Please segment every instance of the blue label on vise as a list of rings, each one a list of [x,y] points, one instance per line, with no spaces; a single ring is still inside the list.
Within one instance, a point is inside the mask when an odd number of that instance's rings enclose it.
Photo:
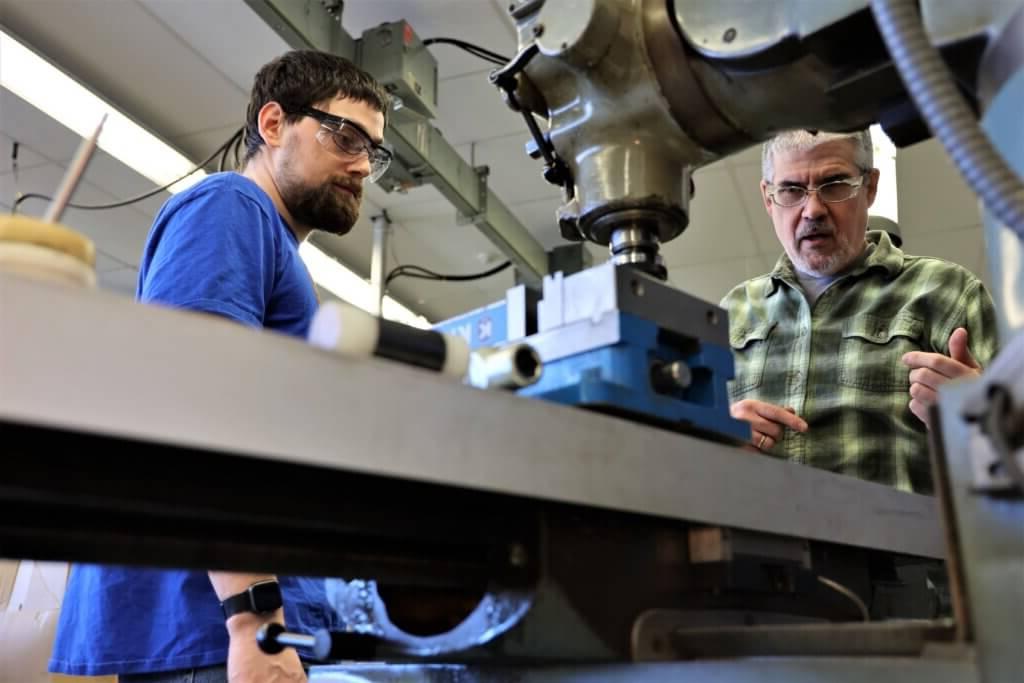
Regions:
[[[502,345],[507,339],[507,308],[505,300],[487,306],[435,324],[432,328],[438,331],[463,337],[472,349]]]

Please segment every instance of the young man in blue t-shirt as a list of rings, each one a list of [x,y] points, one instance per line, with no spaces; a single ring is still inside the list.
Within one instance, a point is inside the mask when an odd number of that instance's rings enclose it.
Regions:
[[[215,174],[169,200],[157,215],[142,256],[136,297],[142,301],[218,315],[252,326],[304,337],[318,303],[313,283],[299,256],[298,245],[315,229],[344,236],[357,221],[364,180],[377,180],[390,163],[390,153],[381,145],[387,117],[388,95],[370,76],[339,56],[312,51],[293,51],[264,66],[256,76],[247,113],[245,163],[242,172]],[[52,672],[76,675],[118,674],[121,683],[187,681],[198,683],[304,681],[306,676],[293,649],[272,657],[259,652],[254,635],[263,622],[286,621],[294,630],[340,627],[329,613],[322,579],[219,572],[165,570],[77,564],[72,569],[50,665]]]

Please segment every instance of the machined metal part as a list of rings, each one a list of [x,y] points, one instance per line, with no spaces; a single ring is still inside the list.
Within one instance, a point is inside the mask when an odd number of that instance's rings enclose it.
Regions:
[[[446,632],[428,635],[412,634],[393,623],[375,580],[358,580],[326,579],[326,591],[329,605],[351,632],[375,636],[385,644],[389,653],[403,656],[430,657],[458,653],[487,643],[499,637],[519,622],[532,605],[533,593],[532,588],[492,588],[486,592],[474,610],[452,629]]]
[[[573,11],[542,11],[542,15],[534,30],[541,53],[551,57],[561,57],[582,68],[590,67],[600,61],[615,39],[621,20],[621,5],[611,0],[582,0],[574,5]]]
[[[596,319],[582,319],[559,328],[556,328],[530,336],[530,345],[536,350],[543,362],[547,363],[590,350],[612,345],[621,340],[621,319],[615,315],[604,315]]]
[[[574,181],[575,197],[559,211],[563,235],[576,234],[606,246],[617,229],[635,226],[633,211],[644,212],[644,227],[663,242],[674,238],[686,228],[689,180],[686,167],[696,159],[709,160],[675,124],[665,106],[644,47],[643,14],[640,4],[613,0],[593,0],[583,3],[546,2],[534,13],[511,10],[517,21],[520,51],[536,43],[540,52],[526,67],[521,105],[533,108],[550,122],[548,136],[559,156],[567,163]]]
[[[687,121],[687,134],[705,148],[703,154],[688,162],[697,167],[713,158],[708,149],[740,149],[756,142],[734,124],[706,94],[692,66],[693,59],[684,42],[672,28],[677,19],[672,12],[672,3],[655,0],[645,0],[642,9],[646,51],[666,106],[676,121]]]
[[[673,4],[675,21],[693,49],[708,58],[747,58],[760,56],[788,40],[799,39],[836,23],[842,19],[868,6],[868,0],[835,0],[824,3],[770,2],[748,3],[741,14],[727,3],[707,3],[700,0],[675,0]]]
[[[530,345],[523,343],[516,343],[496,348],[482,348],[471,352],[467,380],[470,385],[483,389],[519,389],[535,383],[541,376],[543,364],[539,355]]]
[[[728,346],[728,323],[726,313],[719,307],[687,294],[659,280],[631,268],[606,263],[567,277],[558,273],[545,278],[543,299],[538,305],[538,327],[540,333],[586,319],[596,323],[606,314],[616,312],[631,313],[657,324],[662,328],[697,341]]]
[[[990,365],[980,380],[974,384],[965,403],[961,417],[971,422],[969,457],[973,478],[974,490],[979,493],[1000,494],[1024,498],[1024,404],[1024,332],[1019,332]]]
[[[978,99],[986,109],[1008,80],[1024,67],[1024,3],[1020,3],[988,45],[979,67],[978,78]],[[993,8],[993,3],[979,3],[983,7]],[[1008,2],[1003,4],[1012,9],[1014,3]],[[959,7],[960,11],[969,10],[965,7]],[[968,9],[976,11],[976,6]]]
[[[991,44],[983,60],[979,78],[979,86],[984,113],[982,124],[984,132],[999,145],[999,152],[1019,177],[1024,178],[1024,133],[1020,125],[1020,103],[1024,97],[1024,57],[1019,44],[1024,37],[1024,1],[1013,17]],[[992,296],[996,307],[1001,343],[1008,344],[1014,335],[1024,331],[1024,241],[990,211],[983,207],[985,243],[992,286]]]
[[[757,616],[752,614],[736,613],[725,615],[689,614],[684,611],[658,610],[641,615],[634,626],[633,634],[634,656],[638,661],[660,661],[749,657],[792,657],[851,656],[870,657],[921,656],[930,644],[952,642],[956,630],[951,620],[927,621],[918,620],[906,621],[897,620],[875,623],[796,623],[795,619],[780,618],[773,624],[774,615]],[[699,620],[709,621],[717,616],[724,622],[731,616],[733,624],[695,627],[691,624]]]
[[[753,36],[746,48],[755,55],[739,53],[707,55],[687,60],[700,89],[725,121],[741,134],[701,140],[716,154],[727,155],[766,139],[785,129],[855,130],[882,119],[887,107],[895,109],[906,101],[903,86],[894,70],[887,65],[886,53],[877,35],[865,1],[861,10],[846,17],[853,3],[758,3],[754,16],[746,13],[734,17],[724,33]],[[805,7],[839,14],[838,20],[809,35],[801,34],[799,19]],[[672,109],[680,126],[686,131],[707,125],[697,119],[697,113],[681,102]],[[676,5],[682,32],[676,38],[696,50],[704,39],[687,34],[682,6]],[[785,28],[773,27],[771,36],[761,33],[762,26],[758,21],[762,12],[785,24]]]
[[[257,641],[262,651],[268,654],[278,654],[287,647],[313,649],[316,644],[316,637],[306,634],[295,634],[284,631],[284,627],[279,624],[268,624],[261,628],[257,636]]]
[[[427,372],[384,361],[348,359],[314,349],[297,339],[251,329],[204,315],[140,304],[105,292],[83,292],[0,273],[0,378],[0,423],[236,454],[297,468],[304,465],[467,489],[753,530],[927,557],[942,557],[944,550],[934,499],[769,458],[755,458],[736,448],[575,409],[497,392],[481,392]],[[44,467],[46,458],[13,458],[0,486],[2,500],[52,500],[46,490],[63,482],[34,476],[29,466]],[[5,551],[30,557],[43,550],[43,539],[20,535],[9,525],[2,530]],[[49,532],[61,536],[59,520],[42,516],[39,523],[54,522]],[[303,401],[279,388],[302,386]],[[164,450],[167,467],[174,468],[174,452]],[[301,435],[281,425],[302,424]],[[392,416],[403,415],[399,429]],[[32,443],[19,446],[32,453]]]
[[[684,390],[690,386],[693,380],[693,375],[689,368],[684,362],[676,361],[669,363],[656,363],[651,370],[651,384],[660,393],[670,393],[676,391]]]
[[[932,44],[940,46],[971,40],[981,35],[986,35],[990,38],[998,35],[1019,7],[1019,0],[978,0],[969,4],[961,3],[950,3],[945,0],[920,0],[920,10],[922,19]]]
[[[511,668],[469,664],[355,664],[311,668],[309,683],[638,683],[677,683],[681,681],[726,681],[733,683],[861,683],[868,681],[879,683],[976,683],[980,681],[969,652],[958,650],[949,653],[940,650],[928,657],[819,657],[749,658],[687,662],[667,662],[611,665],[578,664],[548,667]]]
[[[547,516],[543,533],[544,577],[536,587],[531,609],[507,636],[489,646],[487,653],[497,661],[611,661],[635,658],[632,636],[637,615],[670,606],[690,615],[685,625],[696,628],[751,623],[801,623],[857,619],[844,598],[831,596],[830,590],[812,581],[796,588],[765,585],[755,575],[791,562],[793,547],[800,567],[802,542],[798,539],[758,539],[756,544],[747,544],[760,555],[737,554],[726,563],[739,572],[754,570],[739,582],[710,585],[704,580],[715,567],[693,563],[688,548],[688,526],[669,523],[645,524],[598,514],[586,518],[572,514]],[[819,555],[838,553],[842,560],[827,571],[867,571],[866,553],[845,553],[835,545],[815,546]],[[741,611],[742,621],[732,616]]]
[[[320,661],[372,661],[378,653],[384,650],[381,646],[381,641],[375,636],[350,632],[334,632],[323,629],[319,629],[312,634],[289,632],[279,623],[272,622],[265,624],[258,629],[256,636],[257,643],[261,651],[271,655],[280,653],[289,647],[299,649],[304,657]]]
[[[717,527],[697,527],[689,529],[689,554],[690,562],[695,564],[727,562],[732,561],[743,555],[753,556],[791,562],[806,568],[810,569],[810,551],[806,541],[768,536],[768,535],[725,529]]]
[[[1004,349],[981,378],[973,382],[950,383],[941,388],[934,416],[939,424],[933,424],[934,462],[941,463],[944,507],[952,512],[950,536],[955,542],[949,562],[954,566],[953,577],[962,577],[961,591],[966,623],[961,632],[976,648],[979,680],[992,683],[1013,680],[1024,670],[1024,658],[1018,637],[1024,613],[1024,502],[1019,498],[1004,498],[976,489],[972,463],[977,445],[973,435],[978,427],[963,417],[975,409],[977,392],[990,382],[1000,382],[1010,378],[996,372],[998,365],[1003,370],[1020,363],[1021,338],[1016,343]],[[1023,388],[1020,373],[1012,378],[1015,393],[1019,398]]]
[[[660,244],[656,229],[657,223],[647,223],[640,217],[628,219],[629,227],[617,227],[612,230],[609,246],[611,256],[610,261],[616,265],[626,265],[633,266],[664,281],[667,274],[662,258],[658,252]],[[651,212],[632,210],[631,214],[643,214]],[[617,214],[609,214],[605,217],[613,217]],[[624,223],[620,220],[616,224],[620,226]]]

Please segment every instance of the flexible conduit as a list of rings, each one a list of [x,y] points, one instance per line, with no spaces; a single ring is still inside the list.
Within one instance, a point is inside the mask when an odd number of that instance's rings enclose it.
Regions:
[[[1006,225],[1024,242],[1024,185],[995,149],[978,124],[974,114],[958,90],[942,58],[927,37],[915,0],[871,0],[871,8],[884,41],[902,79],[924,120],[951,157],[968,184],[1000,222]]]

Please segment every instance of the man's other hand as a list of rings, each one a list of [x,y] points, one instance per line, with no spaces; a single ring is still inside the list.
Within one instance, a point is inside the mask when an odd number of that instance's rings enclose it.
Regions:
[[[768,451],[782,438],[783,430],[787,427],[799,432],[805,432],[809,429],[807,423],[797,415],[793,409],[782,407],[765,402],[752,399],[743,399],[731,405],[730,410],[732,417],[751,423],[752,431],[751,444],[760,451]]]
[[[267,655],[259,649],[256,639],[256,633],[263,624],[272,621],[284,624],[283,610],[278,610],[277,614],[269,618],[250,613],[237,614],[228,619],[227,626],[230,638],[227,667],[229,683],[306,683],[307,679],[295,649],[289,648],[276,655]]]
[[[956,329],[951,335],[948,344],[950,355],[918,351],[908,352],[902,358],[902,362],[912,369],[909,374],[911,400],[909,404],[910,409],[926,426],[930,427],[928,419],[929,407],[937,402],[937,391],[941,385],[953,379],[964,377],[977,377],[981,371],[980,366],[968,350],[968,331],[962,327]]]

